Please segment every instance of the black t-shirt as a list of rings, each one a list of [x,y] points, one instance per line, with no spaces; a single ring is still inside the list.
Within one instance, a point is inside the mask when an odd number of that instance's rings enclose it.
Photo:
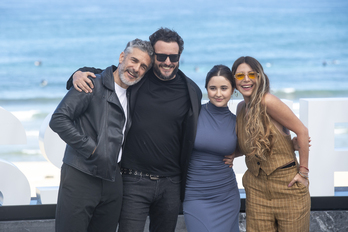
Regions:
[[[172,176],[180,174],[180,157],[182,134],[182,126],[190,106],[189,96],[185,80],[178,75],[172,80],[168,81],[163,81],[157,78],[151,70],[146,76],[144,82],[138,91],[136,98],[132,120],[132,125],[128,133],[126,143],[123,151],[122,162],[123,167],[152,174],[164,176]]]

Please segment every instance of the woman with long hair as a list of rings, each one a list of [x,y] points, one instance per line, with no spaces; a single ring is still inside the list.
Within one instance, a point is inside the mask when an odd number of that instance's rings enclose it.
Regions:
[[[248,169],[242,178],[246,194],[246,223],[248,232],[258,231],[273,232],[271,231],[302,232],[309,231],[310,211],[310,197],[308,187],[309,183],[308,176],[309,170],[308,166],[309,144],[308,130],[293,112],[279,99],[270,93],[270,85],[269,80],[260,63],[254,58],[248,56],[237,58],[232,67],[232,73],[236,82],[236,87],[243,96],[244,100],[237,105],[237,130],[239,150],[244,155]],[[289,130],[293,131],[297,136],[299,156],[299,163],[296,157]]]

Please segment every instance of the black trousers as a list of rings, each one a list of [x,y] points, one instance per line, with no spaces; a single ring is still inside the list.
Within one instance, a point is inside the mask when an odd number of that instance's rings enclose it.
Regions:
[[[68,165],[63,164],[61,170],[61,178],[56,211],[56,215],[55,228],[56,232],[98,232],[115,232],[119,220],[122,203],[123,187],[121,174],[118,172],[115,182],[107,181],[84,173]]]

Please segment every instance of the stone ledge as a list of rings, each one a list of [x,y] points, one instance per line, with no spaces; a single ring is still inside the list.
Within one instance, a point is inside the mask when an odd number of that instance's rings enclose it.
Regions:
[[[33,220],[13,221],[0,221],[0,231],[13,232],[53,232],[55,231],[54,224],[55,220],[53,219],[49,219],[47,220]]]
[[[311,211],[310,232],[337,232],[348,231],[348,211]],[[54,219],[50,219],[46,220],[32,220],[10,221],[0,221],[0,231],[13,232],[54,232]],[[185,224],[183,215],[179,215],[177,225],[176,232],[187,232]],[[239,222],[240,232],[245,232],[245,213],[240,213]],[[147,220],[145,227],[144,232],[148,232],[149,221]]]

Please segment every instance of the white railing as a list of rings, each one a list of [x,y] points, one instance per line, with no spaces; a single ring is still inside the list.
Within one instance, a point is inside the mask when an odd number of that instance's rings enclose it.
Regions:
[[[306,125],[309,130],[312,142],[311,143],[309,164],[311,180],[310,189],[311,196],[334,196],[334,190],[335,172],[348,172],[348,147],[337,149],[335,149],[335,136],[334,131],[335,127],[335,123],[348,123],[348,98],[317,98],[315,99],[300,99],[300,120]]]
[[[348,147],[346,148],[335,149],[335,123],[348,123],[348,98],[317,98],[313,99],[300,99],[299,108],[299,116],[302,122],[308,127],[311,139],[310,157],[309,161],[310,175],[310,188],[311,196],[334,196],[335,179],[337,172],[344,172],[342,178],[347,178],[343,183],[348,183]],[[9,162],[0,159],[0,193],[2,194],[0,205],[17,205],[30,204],[30,185],[26,177],[16,166]],[[48,115],[42,124],[40,129],[39,144],[41,152],[48,161],[58,168],[61,167],[65,147],[65,143],[50,129],[48,125],[51,115]],[[1,124],[0,137],[0,144],[21,144],[26,143],[25,131],[19,120],[9,112],[0,107],[0,119]],[[37,186],[37,192],[40,197],[41,203],[55,203],[57,196],[58,186],[49,188]],[[241,178],[246,169],[244,158],[237,158],[234,162],[233,168],[236,172],[239,188],[243,188],[241,183]],[[238,100],[229,101],[229,108],[235,114]],[[293,108],[293,102],[288,100],[283,100],[292,110]]]

